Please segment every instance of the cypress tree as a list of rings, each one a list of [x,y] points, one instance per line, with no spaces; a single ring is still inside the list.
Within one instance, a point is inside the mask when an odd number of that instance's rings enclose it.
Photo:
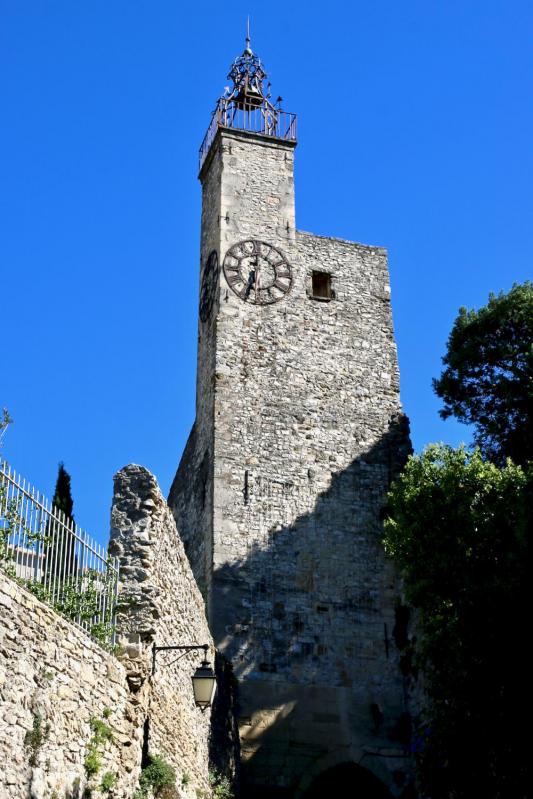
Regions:
[[[64,467],[64,463],[60,462],[58,466],[58,474],[52,504],[58,509],[62,511],[67,519],[74,522],[73,511],[73,501],[71,491],[71,478]]]
[[[69,529],[67,530],[52,520],[49,521],[47,535],[49,539],[46,560],[46,569],[50,574],[50,580],[64,579],[76,573],[76,563],[75,548],[76,540],[73,533],[74,529],[73,502],[71,491],[71,478],[61,461],[58,466],[58,472],[52,504],[54,512],[61,511],[57,514]]]

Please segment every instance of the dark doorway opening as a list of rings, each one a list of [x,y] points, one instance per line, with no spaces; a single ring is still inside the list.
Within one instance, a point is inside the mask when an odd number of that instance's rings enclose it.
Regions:
[[[341,796],[345,799],[392,799],[392,795],[384,784],[368,770],[353,763],[348,762],[339,764],[326,770],[316,777],[312,784],[303,795],[301,799],[324,799],[328,797]]]

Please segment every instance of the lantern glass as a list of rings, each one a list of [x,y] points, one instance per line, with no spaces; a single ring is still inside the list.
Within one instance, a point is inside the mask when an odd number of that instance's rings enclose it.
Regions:
[[[200,707],[205,708],[211,705],[216,689],[216,679],[213,670],[207,661],[203,661],[202,665],[196,669],[196,671],[192,678],[194,697],[196,705]]]

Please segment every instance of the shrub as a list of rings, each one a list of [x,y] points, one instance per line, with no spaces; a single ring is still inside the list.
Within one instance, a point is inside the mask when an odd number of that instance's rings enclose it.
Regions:
[[[209,781],[214,799],[233,799],[234,795],[230,781],[227,777],[216,771],[209,771]]]
[[[33,720],[32,729],[27,731],[25,735],[24,742],[25,745],[30,751],[29,763],[32,767],[37,765],[37,759],[39,751],[47,737],[49,733],[50,728],[49,724],[43,725],[43,718],[40,712],[36,712],[33,716]]]
[[[108,771],[103,775],[100,786],[101,791],[109,791],[115,786],[117,781],[117,777],[115,773]]]
[[[147,792],[151,789],[155,796],[159,795],[162,789],[175,786],[176,778],[176,774],[174,768],[159,756],[155,755],[150,755],[148,764],[141,774],[139,781],[141,796],[146,796]]]
[[[101,757],[98,751],[91,747],[89,751],[84,760],[84,767],[87,777],[90,778],[98,773],[101,767]]]

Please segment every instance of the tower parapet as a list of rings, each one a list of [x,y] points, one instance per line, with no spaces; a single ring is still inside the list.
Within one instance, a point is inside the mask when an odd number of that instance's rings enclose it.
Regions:
[[[267,81],[268,75],[260,58],[251,50],[248,30],[245,49],[242,54],[235,59],[227,77],[234,85],[226,87],[224,93],[218,100],[209,125],[200,149],[199,166],[201,170],[219,128],[229,128],[288,141],[296,141],[297,118],[296,114],[284,111],[281,107],[282,99],[279,95],[274,105],[271,101],[271,84]]]

